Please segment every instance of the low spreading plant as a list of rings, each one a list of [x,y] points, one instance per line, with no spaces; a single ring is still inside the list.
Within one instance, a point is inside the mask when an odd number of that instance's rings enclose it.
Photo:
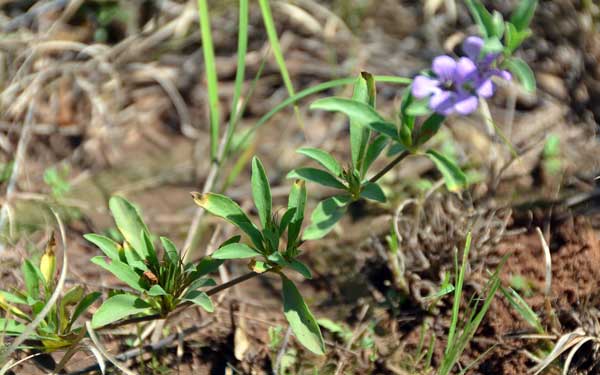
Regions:
[[[350,204],[362,199],[385,203],[386,195],[377,181],[408,156],[428,157],[443,177],[447,190],[455,192],[467,187],[467,178],[455,160],[426,145],[450,115],[469,115],[496,92],[496,80],[510,80],[515,76],[527,90],[535,90],[535,78],[526,63],[512,54],[531,33],[529,25],[538,1],[523,0],[507,22],[499,12],[490,13],[478,0],[467,0],[466,3],[482,35],[466,37],[462,49],[465,56],[457,58],[446,55],[435,57],[430,68],[411,80],[400,77],[382,77],[363,72],[357,78],[336,80],[296,93],[289,78],[277,39],[268,1],[261,0],[260,4],[269,38],[291,97],[268,113],[252,130],[263,124],[276,112],[310,94],[343,84],[354,83],[352,98],[331,97],[320,99],[311,104],[311,109],[342,113],[348,117],[350,126],[349,146],[350,160],[340,161],[323,149],[302,147],[296,151],[317,162],[321,168],[303,167],[294,169],[286,176],[294,180],[287,198],[287,206],[281,210],[274,206],[267,172],[258,157],[252,158],[251,191],[258,218],[258,225],[233,199],[213,191],[214,178],[210,178],[204,193],[192,193],[194,202],[202,209],[225,220],[239,229],[240,233],[223,242],[212,254],[194,262],[188,261],[184,254],[191,248],[179,249],[166,237],[155,238],[132,203],[119,196],[110,198],[109,206],[122,242],[97,234],[83,236],[105,254],[92,258],[92,262],[117,277],[127,288],[113,288],[92,317],[90,329],[98,330],[138,322],[169,318],[173,313],[190,305],[196,305],[209,312],[215,311],[210,296],[260,274],[269,273],[278,275],[281,281],[283,312],[297,340],[314,354],[324,354],[326,350],[319,324],[334,332],[335,325],[325,320],[317,321],[287,272],[295,272],[309,280],[312,276],[309,267],[298,259],[307,240],[319,240],[330,232],[347,211]],[[54,285],[55,264],[54,243],[51,239],[38,267],[26,259],[22,265],[25,290],[0,291],[0,307],[7,315],[0,322],[0,332],[17,337],[47,304]],[[219,141],[218,95],[207,3],[199,0],[199,5],[209,97],[215,106],[211,114],[211,159],[217,175],[219,165],[236,150],[230,148],[236,122],[244,111],[238,107],[244,74],[244,57],[247,45],[248,1],[240,0],[239,61],[231,120],[223,139]],[[80,285],[67,291],[37,327],[27,344],[37,346],[49,352],[76,344],[86,336],[85,329],[75,323],[100,296],[99,292],[85,293]],[[462,264],[454,278],[454,285],[447,279],[436,300],[454,292],[452,323],[440,374],[450,372],[481,321],[500,284],[497,272],[492,275],[482,304],[476,299],[462,326],[458,318],[470,242],[468,238]],[[381,81],[409,84],[403,95],[397,116],[390,120],[380,113],[376,105],[376,84]],[[220,286],[209,276],[224,263],[233,260],[247,261],[251,272]],[[306,181],[337,190],[335,194],[318,203],[310,216],[310,225],[304,226],[307,197]],[[402,265],[394,266],[397,285],[407,291]],[[384,168],[374,173],[372,169],[377,160],[393,155]],[[397,239],[392,236],[390,242],[392,257],[399,251]],[[419,358],[427,358],[428,368],[432,357],[419,354]],[[340,329],[336,334],[347,335]]]

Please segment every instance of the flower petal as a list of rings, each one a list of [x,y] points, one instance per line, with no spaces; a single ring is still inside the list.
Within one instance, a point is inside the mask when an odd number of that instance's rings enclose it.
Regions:
[[[477,68],[475,64],[471,59],[465,57],[461,57],[458,62],[456,69],[456,75],[455,80],[459,83],[464,82],[469,79],[473,78],[477,72]]]
[[[431,98],[429,102],[429,107],[434,111],[439,114],[445,115],[446,116],[452,113],[454,105],[455,100],[455,93],[448,91],[440,91],[434,94]]]
[[[482,38],[475,36],[467,37],[463,43],[462,48],[464,52],[471,60],[475,61],[479,60],[480,54],[484,44],[484,40]]]
[[[457,100],[454,106],[454,108],[459,114],[463,115],[467,115],[473,112],[477,109],[478,103],[478,98],[473,95],[468,96],[464,96]]]
[[[421,75],[418,76],[413,79],[412,90],[412,95],[417,98],[420,99],[424,98],[440,90],[438,86],[440,81]]]
[[[476,91],[478,95],[484,98],[488,98],[492,96],[493,95],[495,90],[495,86],[491,79],[486,79],[480,82],[479,82],[476,88]]]
[[[453,81],[455,77],[456,67],[456,61],[451,57],[446,55],[442,55],[437,57],[433,60],[432,67],[433,71],[441,81]]]

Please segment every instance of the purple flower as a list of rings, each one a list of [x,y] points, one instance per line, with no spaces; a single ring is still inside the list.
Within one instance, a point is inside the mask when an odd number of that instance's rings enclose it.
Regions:
[[[478,97],[488,98],[492,96],[495,90],[495,86],[491,79],[495,75],[509,80],[511,74],[491,67],[498,55],[494,54],[489,54],[483,57],[480,56],[483,45],[483,39],[476,37],[468,37],[463,46],[463,49],[467,55],[456,60],[449,56],[444,55],[436,57],[433,61],[432,68],[435,78],[422,75],[415,77],[412,87],[412,95],[420,100],[429,97],[429,107],[435,112],[446,116],[455,112],[464,115],[468,115],[477,109],[478,103]]]

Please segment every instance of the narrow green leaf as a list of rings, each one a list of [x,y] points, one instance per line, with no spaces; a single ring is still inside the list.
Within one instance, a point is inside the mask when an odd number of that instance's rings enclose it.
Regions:
[[[443,115],[437,114],[433,114],[429,116],[419,129],[417,137],[417,142],[416,142],[418,146],[422,145],[434,136],[439,130],[445,118]]]
[[[144,240],[141,236],[142,230],[149,234],[149,231],[142,219],[138,211],[129,201],[119,196],[113,196],[109,201],[109,207],[114,218],[117,227],[125,239],[141,257],[142,259],[146,259],[148,254],[145,252],[146,248]]]
[[[409,95],[411,99],[406,107],[404,112],[408,115],[414,117],[422,116],[431,113],[431,109],[429,107],[429,99],[427,98],[418,100]],[[411,128],[412,131],[412,127]]]
[[[344,215],[351,200],[349,196],[341,195],[337,195],[329,198],[318,203],[311,216],[311,223],[309,227],[304,230],[303,237],[304,240],[310,240],[319,239],[323,237],[332,230],[335,225]]]
[[[140,234],[144,241],[145,251],[147,255],[147,258],[142,260],[147,262],[151,269],[157,271],[160,267],[155,247],[148,233],[143,229]]]
[[[169,294],[159,285],[157,284],[154,285],[152,285],[148,291],[149,292],[147,292],[149,296],[165,296]]]
[[[229,244],[216,250],[211,256],[215,259],[241,259],[254,257],[262,255],[258,251],[244,244],[238,243],[232,243],[234,244]]]
[[[465,0],[465,1],[470,12],[475,21],[478,25],[482,34],[487,37],[492,37],[494,36],[498,37],[502,36],[497,34],[501,31],[496,29],[497,23],[492,15],[479,0]]]
[[[22,263],[21,269],[24,279],[26,289],[27,293],[31,298],[36,299],[39,297],[39,283],[42,278],[38,278],[38,272],[36,272],[36,266],[27,259]]]
[[[207,89],[209,101],[210,123],[210,141],[211,159],[216,161],[218,152],[220,118],[220,107],[218,93],[218,82],[211,29],[207,0],[198,0],[199,19],[201,32],[203,54],[205,75],[207,83]]]
[[[26,327],[26,325],[11,319],[0,318],[0,334],[6,334],[10,336],[18,335],[24,332]]]
[[[393,139],[398,139],[398,134],[395,125],[386,121],[372,107],[367,104],[351,99],[332,97],[320,99],[312,103],[310,107],[312,109],[320,109],[330,111],[334,111],[343,113],[347,115],[349,119],[365,125],[378,132],[386,135]]]
[[[518,79],[526,90],[530,92],[535,92],[536,88],[536,81],[534,73],[525,61],[519,58],[512,57],[505,60],[503,64],[506,68],[510,70]]]
[[[101,327],[128,316],[140,313],[148,312],[150,305],[136,296],[131,294],[118,294],[106,300],[96,312],[93,316],[92,321],[92,327],[97,328]]]
[[[117,260],[110,260],[110,263],[107,262],[105,257],[101,256],[97,256],[93,258],[92,257],[91,262],[101,267],[110,272],[114,275],[120,280],[126,284],[130,287],[136,290],[141,292],[145,290],[140,283],[140,276],[136,273],[127,265]]]
[[[288,209],[295,209],[293,218],[288,227],[288,236],[286,249],[291,249],[294,247],[299,236],[304,218],[304,214],[307,197],[307,191],[305,182],[300,179],[295,181],[290,190],[288,201]]]
[[[290,268],[296,271],[306,278],[308,279],[312,279],[312,274],[310,270],[305,264],[301,262],[296,259],[292,259],[289,263],[289,268]]]
[[[190,290],[182,300],[185,301],[191,302],[201,307],[208,312],[214,312],[214,307],[210,298],[205,292],[194,290]]]
[[[345,190],[346,186],[341,182],[337,178],[331,174],[325,171],[320,169],[312,168],[306,167],[308,168],[299,168],[292,171],[288,173],[287,178],[290,179],[301,179],[317,183],[326,186]]]
[[[69,323],[70,328],[82,314],[87,311],[88,308],[101,296],[101,292],[92,292],[85,296],[77,305],[73,311]]]
[[[460,190],[467,185],[467,180],[462,170],[448,158],[434,150],[428,150],[426,154],[434,163],[444,178],[446,186],[449,190],[455,192]]]
[[[370,136],[370,130],[362,123],[354,119],[350,119],[350,138],[352,162],[355,170],[360,171],[362,168],[362,164]],[[375,86],[373,76],[367,72],[362,72],[355,82],[352,99],[369,105],[374,108],[375,106]]]
[[[283,295],[284,314],[289,323],[292,330],[298,340],[302,345],[315,354],[322,355],[325,353],[325,345],[318,325],[313,315],[304,301],[297,288],[288,278],[281,274]]]
[[[92,243],[98,247],[103,253],[111,259],[119,260],[119,249],[120,245],[116,242],[109,238],[101,235],[90,233],[83,236],[86,240]]]
[[[529,28],[519,31],[512,23],[508,22],[506,24],[505,41],[504,43],[508,52],[508,54],[512,54],[522,43],[526,39],[531,36],[532,32]]]
[[[212,214],[220,217],[228,221],[242,230],[249,236],[255,246],[263,251],[262,236],[260,232],[239,206],[239,205],[229,198],[220,194],[212,193],[201,194],[197,193],[192,193],[195,203],[202,207]]]
[[[202,288],[216,285],[216,282],[211,278],[200,278],[195,280],[189,285],[188,289],[189,291],[196,290]]]
[[[384,193],[380,186],[376,183],[371,182],[367,182],[362,186],[362,190],[360,194],[361,197],[379,202],[384,203],[386,202],[386,198]]]
[[[27,300],[24,298],[20,296],[4,291],[0,291],[0,296],[4,298],[7,302],[14,304],[27,304]]]
[[[538,1],[536,0],[520,0],[519,4],[511,16],[510,21],[515,27],[517,30],[522,31],[528,29],[536,9]]]
[[[195,277],[201,277],[207,275],[216,271],[224,262],[223,260],[215,259],[209,256],[203,258],[198,264],[196,268],[196,272]]]
[[[342,168],[333,156],[326,151],[320,149],[307,147],[298,149],[297,152],[306,156],[316,161],[328,170],[335,176],[340,177],[342,173]]]
[[[365,157],[363,163],[363,171],[361,175],[361,179],[365,176],[372,164],[379,156],[384,149],[387,144],[387,137],[383,135],[378,135],[368,147],[366,151]]]
[[[281,219],[279,223],[277,234],[279,236],[281,236],[285,231],[286,230],[293,219],[295,215],[296,210],[297,209],[292,207],[287,209]]]
[[[272,211],[272,200],[269,182],[266,173],[262,164],[258,158],[254,157],[252,163],[252,172],[251,181],[253,198],[257,209],[262,227],[264,229],[270,226]]]
[[[165,237],[160,237],[160,240],[164,249],[166,258],[168,259],[171,264],[175,266],[179,264],[180,260],[179,252],[178,251],[175,245],[169,238]]]

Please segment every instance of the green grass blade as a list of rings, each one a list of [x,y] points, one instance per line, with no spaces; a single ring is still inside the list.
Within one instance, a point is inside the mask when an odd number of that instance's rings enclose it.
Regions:
[[[468,255],[470,250],[471,242],[471,233],[469,232],[467,236],[463,253],[462,262],[455,285],[455,289],[452,313],[447,343],[447,347],[445,351],[446,355],[449,352],[454,344],[454,337],[458,323],[459,311],[460,306],[460,302],[462,298],[462,289],[468,261]]]
[[[238,114],[238,109],[240,106],[241,95],[245,77],[246,60],[248,40],[248,21],[249,15],[248,4],[248,0],[239,0],[239,7],[238,39],[237,56],[237,66],[233,97],[232,102],[232,106],[230,114],[230,119],[226,133],[226,145],[223,154],[224,158],[226,155],[226,151],[228,150],[239,119]],[[240,108],[239,114],[243,113],[244,108]]]
[[[199,20],[200,24],[205,71],[209,101],[210,123],[210,154],[212,160],[216,160],[218,151],[220,118],[219,117],[218,79],[216,69],[213,43],[211,31],[210,18],[208,10],[207,0],[198,0]]]
[[[284,59],[272,14],[268,0],[259,0],[259,3],[265,27],[271,48],[281,74],[283,80],[289,95],[291,97],[295,96],[295,91]]]

